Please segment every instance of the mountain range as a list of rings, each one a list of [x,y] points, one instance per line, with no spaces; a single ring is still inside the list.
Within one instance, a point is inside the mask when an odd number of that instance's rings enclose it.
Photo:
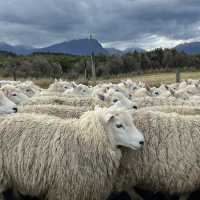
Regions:
[[[99,54],[114,55],[121,55],[127,53],[136,51],[140,52],[144,52],[145,50],[138,48],[131,48],[124,50],[126,51],[121,51],[117,49],[111,48],[103,48],[103,46],[97,40],[93,39],[79,39],[77,40],[73,40],[60,43],[52,45],[47,47],[41,48],[37,48],[20,45],[10,45],[6,43],[0,43],[0,51],[5,51],[14,53],[18,55],[27,55],[31,54],[35,52],[46,53],[60,53],[74,55],[91,55],[92,51],[95,55]]]
[[[5,51],[17,54],[18,55],[29,55],[35,52],[46,53],[60,53],[74,55],[91,55],[92,51],[95,55],[99,54],[114,55],[122,55],[128,53],[132,53],[136,51],[139,52],[145,52],[145,50],[137,47],[129,48],[128,48],[123,51],[113,48],[104,48],[101,44],[101,43],[94,39],[78,39],[55,44],[47,47],[41,48],[37,48],[21,45],[10,45],[6,43],[0,43],[0,51]],[[190,54],[200,54],[200,42],[193,42],[189,43],[184,43],[174,47],[178,52],[184,52]]]
[[[184,43],[179,45],[175,47],[178,52],[184,52],[188,54],[200,54],[200,42],[192,42],[190,43]]]

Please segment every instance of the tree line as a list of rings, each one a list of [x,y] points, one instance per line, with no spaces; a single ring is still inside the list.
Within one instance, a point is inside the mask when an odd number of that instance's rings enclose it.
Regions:
[[[0,51],[0,77],[9,77],[13,76],[14,79],[17,79],[17,77],[21,77],[25,78],[30,77],[39,78],[43,77],[50,78],[68,77],[66,78],[72,79],[81,77],[85,76],[85,78],[91,78],[91,56],[76,56],[60,54],[42,53],[35,53],[31,55],[27,56],[18,56],[12,53]],[[115,75],[132,73],[133,74],[142,74],[148,72],[172,71],[178,68],[181,70],[200,70],[200,55],[189,55],[183,52],[178,52],[174,49],[163,49],[159,48],[152,51],[144,52],[140,53],[135,51],[135,52],[122,55],[99,55],[94,57],[94,63],[97,77],[107,77]]]

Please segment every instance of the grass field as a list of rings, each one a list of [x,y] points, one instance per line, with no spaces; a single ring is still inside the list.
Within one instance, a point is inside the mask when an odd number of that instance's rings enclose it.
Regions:
[[[106,82],[110,82],[117,83],[124,79],[131,79],[134,81],[139,81],[146,82],[153,86],[158,86],[162,83],[174,83],[176,80],[176,76],[175,72],[171,72],[167,73],[156,73],[140,75],[121,75],[114,77],[109,78],[111,79],[99,79],[95,82],[91,81],[86,81],[88,82],[81,80],[74,80],[75,82],[86,83],[90,85],[93,85],[97,83]],[[181,80],[186,79],[200,79],[200,71],[195,71],[197,72],[182,72],[181,75]],[[32,79],[36,84],[44,88],[47,88],[54,80],[55,79],[50,79],[43,78],[39,79]],[[13,79],[11,78],[6,78],[6,79],[11,80]],[[5,80],[5,78],[0,78],[0,80],[4,79]]]
[[[118,77],[110,79],[112,82],[116,83],[120,81],[120,80],[127,79],[132,79],[134,81],[139,81],[146,82],[150,84],[155,86],[159,86],[162,83],[172,83],[176,82],[176,76],[175,72],[172,72],[168,73],[158,73],[148,74],[133,76],[128,76]],[[200,79],[200,72],[182,72],[181,75],[181,80],[188,79]],[[102,80],[105,81],[109,81],[107,80]]]

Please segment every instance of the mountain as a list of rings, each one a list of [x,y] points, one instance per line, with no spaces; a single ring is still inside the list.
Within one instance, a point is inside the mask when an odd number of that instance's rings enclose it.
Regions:
[[[14,53],[18,55],[28,55],[34,53],[32,52],[45,53],[59,53],[75,55],[90,55],[93,51],[95,55],[99,54],[114,55],[122,55],[128,53],[132,53],[136,51],[139,52],[145,52],[145,50],[140,48],[129,48],[124,51],[118,50],[120,49],[110,48],[103,48],[102,46],[97,40],[93,39],[76,39],[78,40],[73,40],[60,43],[56,44],[43,48],[35,48],[21,45],[17,45],[15,46],[4,43],[0,43],[0,51],[5,51]]]
[[[141,48],[135,47],[131,48],[128,48],[123,51],[119,50],[120,49],[110,48],[106,48],[106,49],[110,55],[121,55],[129,53],[134,53],[136,51],[140,53],[146,52],[145,51],[145,50]]]
[[[19,45],[13,46],[6,43],[0,43],[0,51],[4,51],[9,52],[20,55],[26,55],[31,54],[34,50],[34,48],[30,47],[22,46],[24,45]]]
[[[184,43],[179,45],[175,47],[178,52],[184,52],[190,54],[200,54],[200,42],[192,42],[190,43]]]
[[[0,43],[0,49],[1,51],[5,51],[15,53],[13,51],[13,47],[12,46],[7,44],[8,43],[2,43],[4,42]]]
[[[141,48],[135,47],[131,48],[128,48],[124,50],[124,53],[134,53],[136,50],[138,53],[142,53],[146,51],[145,50]]]
[[[27,55],[31,54],[36,50],[32,47],[31,47],[20,45],[15,45],[17,46],[12,46],[13,48],[13,50],[16,54],[21,55]]]
[[[93,39],[81,39],[77,40],[72,40],[70,41],[57,44],[44,48],[38,49],[38,52],[43,52],[56,53],[60,53],[76,55],[91,55],[91,54],[93,51],[95,55],[100,54],[108,54],[108,53],[97,40]]]
[[[105,48],[109,54],[110,55],[119,55],[123,54],[123,51],[120,50],[115,48]]]
[[[61,53],[75,55],[91,55],[91,54],[93,51],[95,55],[100,54],[108,54],[107,50],[102,47],[102,46],[97,40],[93,39],[80,39],[78,40],[73,40],[66,42],[61,43],[53,45],[43,48],[37,48],[29,47],[21,45],[14,46],[4,43],[0,43],[0,50],[14,53],[18,55],[28,55],[33,53],[34,52],[40,52],[57,53]]]

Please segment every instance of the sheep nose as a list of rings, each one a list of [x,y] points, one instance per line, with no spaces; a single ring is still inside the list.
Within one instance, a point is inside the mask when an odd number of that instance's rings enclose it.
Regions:
[[[144,141],[140,141],[139,143],[142,147],[144,145]]]
[[[18,110],[15,106],[13,109],[16,114]]]
[[[137,110],[139,108],[137,106],[133,106],[133,109]]]

